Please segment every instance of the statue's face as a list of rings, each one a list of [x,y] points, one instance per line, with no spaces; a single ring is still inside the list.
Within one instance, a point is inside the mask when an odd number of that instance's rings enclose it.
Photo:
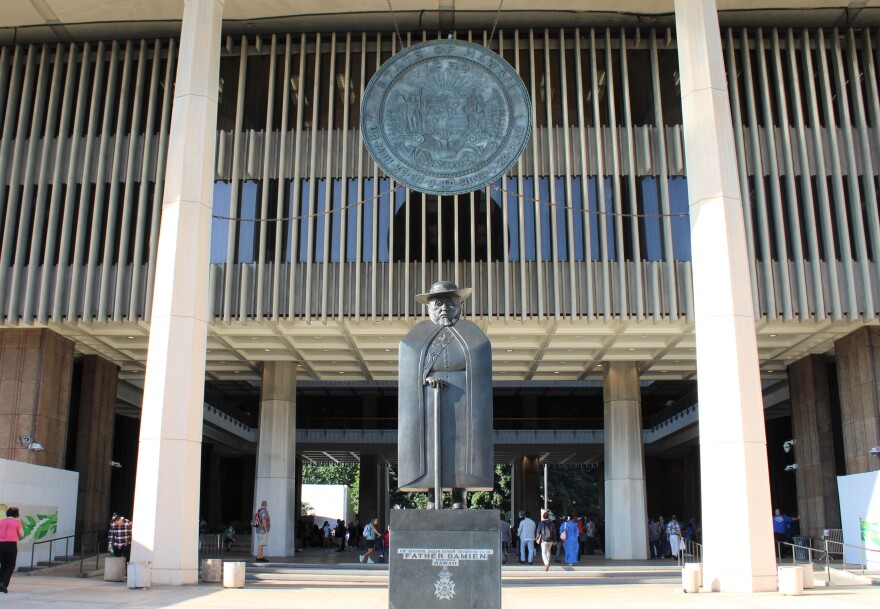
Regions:
[[[430,299],[428,305],[428,310],[430,318],[434,323],[446,326],[451,326],[455,324],[460,317],[461,311],[461,298],[456,295],[451,295]]]

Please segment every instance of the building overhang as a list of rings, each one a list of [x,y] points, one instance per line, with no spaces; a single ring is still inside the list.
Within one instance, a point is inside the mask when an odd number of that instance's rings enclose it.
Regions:
[[[184,0],[4,0],[4,8],[0,16],[0,45],[12,42],[65,42],[74,40],[177,36],[183,12]],[[386,0],[365,0],[355,3],[339,0],[306,1],[272,0],[224,0],[224,33],[231,34],[301,31],[344,31],[356,24],[359,30],[391,31],[394,26]],[[563,23],[568,27],[618,27],[674,25],[674,0],[597,0],[587,3],[577,0],[558,0],[541,3],[539,11],[534,3],[526,0],[508,0],[503,4],[499,26],[503,28],[552,27]],[[819,0],[719,0],[718,7],[722,25],[737,26],[870,26],[880,24],[880,2],[873,0],[859,2]],[[498,0],[445,0],[425,3],[412,0],[395,0],[392,4],[396,21],[403,30],[464,30],[491,27],[498,12]]]

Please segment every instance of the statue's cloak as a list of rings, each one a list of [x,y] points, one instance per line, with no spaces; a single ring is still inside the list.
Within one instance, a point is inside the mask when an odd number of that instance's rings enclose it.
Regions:
[[[441,484],[444,489],[493,490],[494,480],[491,344],[480,328],[470,321],[460,319],[454,326],[443,326],[430,321],[419,322],[401,341],[399,353],[398,444],[398,480],[400,489],[408,491],[426,491],[434,488],[434,412],[431,394],[435,390],[424,383],[428,376],[440,379],[441,453]]]

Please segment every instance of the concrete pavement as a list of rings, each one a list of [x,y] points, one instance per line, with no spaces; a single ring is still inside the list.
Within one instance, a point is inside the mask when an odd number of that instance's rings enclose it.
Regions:
[[[294,561],[249,565],[245,589],[224,589],[218,584],[202,584],[190,587],[129,590],[124,583],[103,582],[99,577],[82,579],[54,574],[29,576],[19,573],[14,574],[9,594],[0,595],[0,608],[21,609],[338,609],[388,609],[387,565],[362,565],[356,562],[356,553],[339,553],[311,550],[297,554]],[[550,605],[564,609],[645,609],[701,608],[714,609],[763,609],[767,608],[828,609],[880,608],[880,586],[860,585],[839,585],[807,591],[803,597],[785,597],[777,593],[746,595],[707,593],[688,595],[679,592],[680,574],[671,561],[607,561],[597,556],[586,558],[576,567],[553,566],[548,574],[539,566],[506,565],[502,571],[502,596],[504,609],[531,609]]]

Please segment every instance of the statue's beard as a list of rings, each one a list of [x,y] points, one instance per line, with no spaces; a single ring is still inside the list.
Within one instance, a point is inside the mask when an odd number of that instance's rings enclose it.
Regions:
[[[438,321],[440,325],[447,327],[454,325],[456,319],[452,318],[444,317],[440,317]]]

